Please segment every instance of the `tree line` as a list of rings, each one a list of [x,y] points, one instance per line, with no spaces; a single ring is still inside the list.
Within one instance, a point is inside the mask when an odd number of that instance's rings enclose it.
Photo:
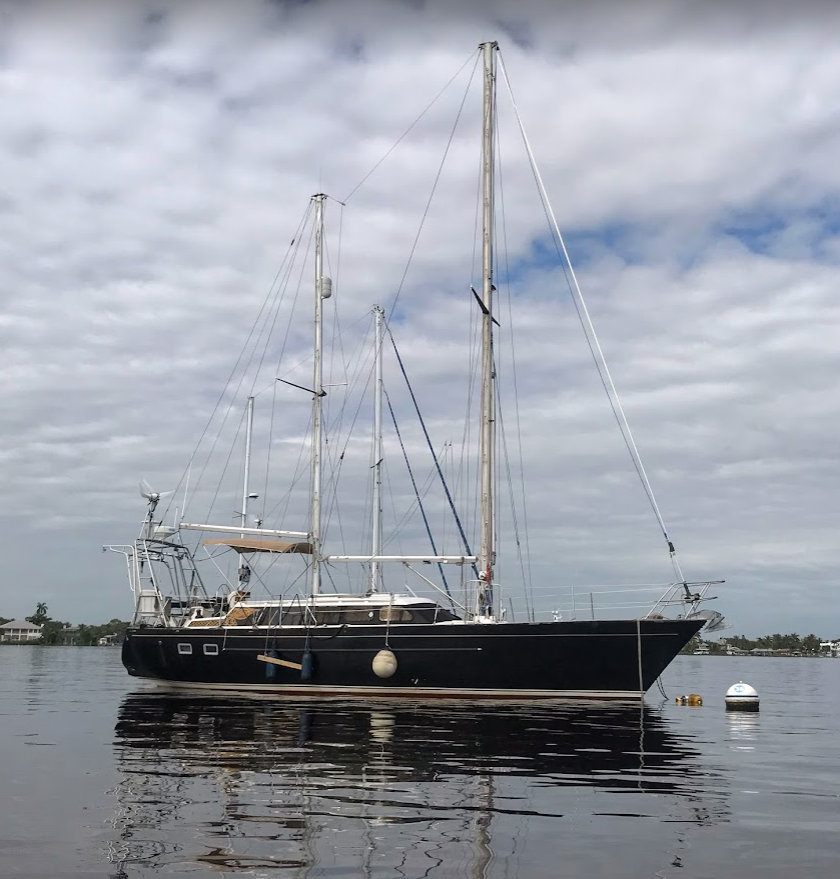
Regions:
[[[784,634],[776,633],[751,639],[741,635],[736,635],[714,641],[704,641],[699,635],[695,635],[681,652],[690,654],[702,644],[708,645],[710,654],[720,653],[725,654],[727,647],[733,647],[743,651],[748,652],[754,649],[797,652],[816,655],[821,652],[820,643],[829,640],[813,634],[801,636],[797,633]]]
[[[98,625],[90,624],[80,624],[74,628],[71,623],[53,619],[49,614],[47,603],[38,602],[34,613],[24,619],[32,624],[41,626],[41,637],[28,643],[52,645],[72,643],[77,646],[97,646],[100,639],[107,636],[116,636],[116,641],[121,641],[130,623],[115,618],[106,623]],[[10,619],[0,616],[0,626],[10,621]]]

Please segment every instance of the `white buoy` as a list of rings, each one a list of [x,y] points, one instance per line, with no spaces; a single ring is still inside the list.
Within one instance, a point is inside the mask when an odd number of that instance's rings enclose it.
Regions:
[[[386,648],[379,651],[375,656],[372,662],[372,669],[377,676],[381,678],[389,678],[394,675],[397,669],[397,660],[395,655],[391,650]]]
[[[741,681],[728,689],[725,698],[726,711],[759,711],[759,697],[757,692],[752,686]]]

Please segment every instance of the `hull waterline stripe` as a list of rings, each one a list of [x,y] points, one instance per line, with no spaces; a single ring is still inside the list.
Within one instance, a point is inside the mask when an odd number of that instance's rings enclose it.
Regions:
[[[473,688],[455,689],[413,687],[409,688],[299,685],[227,684],[196,682],[166,681],[147,678],[143,680],[159,688],[186,691],[197,690],[237,695],[250,694],[261,694],[283,696],[305,695],[314,696],[400,698],[527,700],[540,699],[579,699],[600,700],[607,699],[639,701],[645,695],[639,691],[535,690],[493,689],[477,689]]]

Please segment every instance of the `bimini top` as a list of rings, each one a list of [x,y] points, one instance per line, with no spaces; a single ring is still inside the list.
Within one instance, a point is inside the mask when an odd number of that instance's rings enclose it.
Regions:
[[[253,552],[312,554],[312,545],[307,542],[293,542],[270,538],[249,538],[233,538],[207,539],[201,542],[203,546],[220,545],[229,547],[240,553]]]

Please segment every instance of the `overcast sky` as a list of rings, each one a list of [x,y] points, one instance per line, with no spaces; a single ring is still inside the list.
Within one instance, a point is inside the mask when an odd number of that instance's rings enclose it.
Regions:
[[[120,558],[99,548],[133,540],[145,510],[136,485],[144,477],[161,490],[178,485],[314,192],[323,191],[348,204],[328,203],[329,259],[342,258],[335,304],[350,347],[368,330],[370,305],[392,306],[473,65],[469,58],[481,40],[499,39],[523,119],[654,489],[688,579],[725,579],[717,606],[744,635],[783,631],[840,636],[837,553],[839,351],[840,9],[798,3],[795,15],[757,3],[608,3],[574,4],[358,0],[295,2],[0,2],[0,342],[1,616],[24,616],[45,600],[54,616],[77,623],[129,617],[131,602]],[[513,310],[502,336],[514,330],[532,571],[543,608],[550,608],[549,586],[667,582],[671,575],[666,548],[611,415],[553,253],[504,87],[499,94],[506,250]],[[461,443],[470,321],[480,103],[472,90],[394,312],[394,329],[436,444]],[[306,395],[284,389],[274,436],[272,481],[290,479],[307,415]],[[306,312],[301,310],[279,373],[306,379]],[[345,199],[452,77],[452,85],[371,178]],[[270,386],[286,327],[276,329],[256,390]],[[516,595],[519,565],[500,563],[500,575]],[[214,507],[221,521],[240,509],[234,496]],[[400,471],[400,449],[388,442],[388,471]],[[238,423],[246,392],[225,399]],[[256,402],[264,425],[269,395]],[[515,412],[505,408],[513,443]]]

